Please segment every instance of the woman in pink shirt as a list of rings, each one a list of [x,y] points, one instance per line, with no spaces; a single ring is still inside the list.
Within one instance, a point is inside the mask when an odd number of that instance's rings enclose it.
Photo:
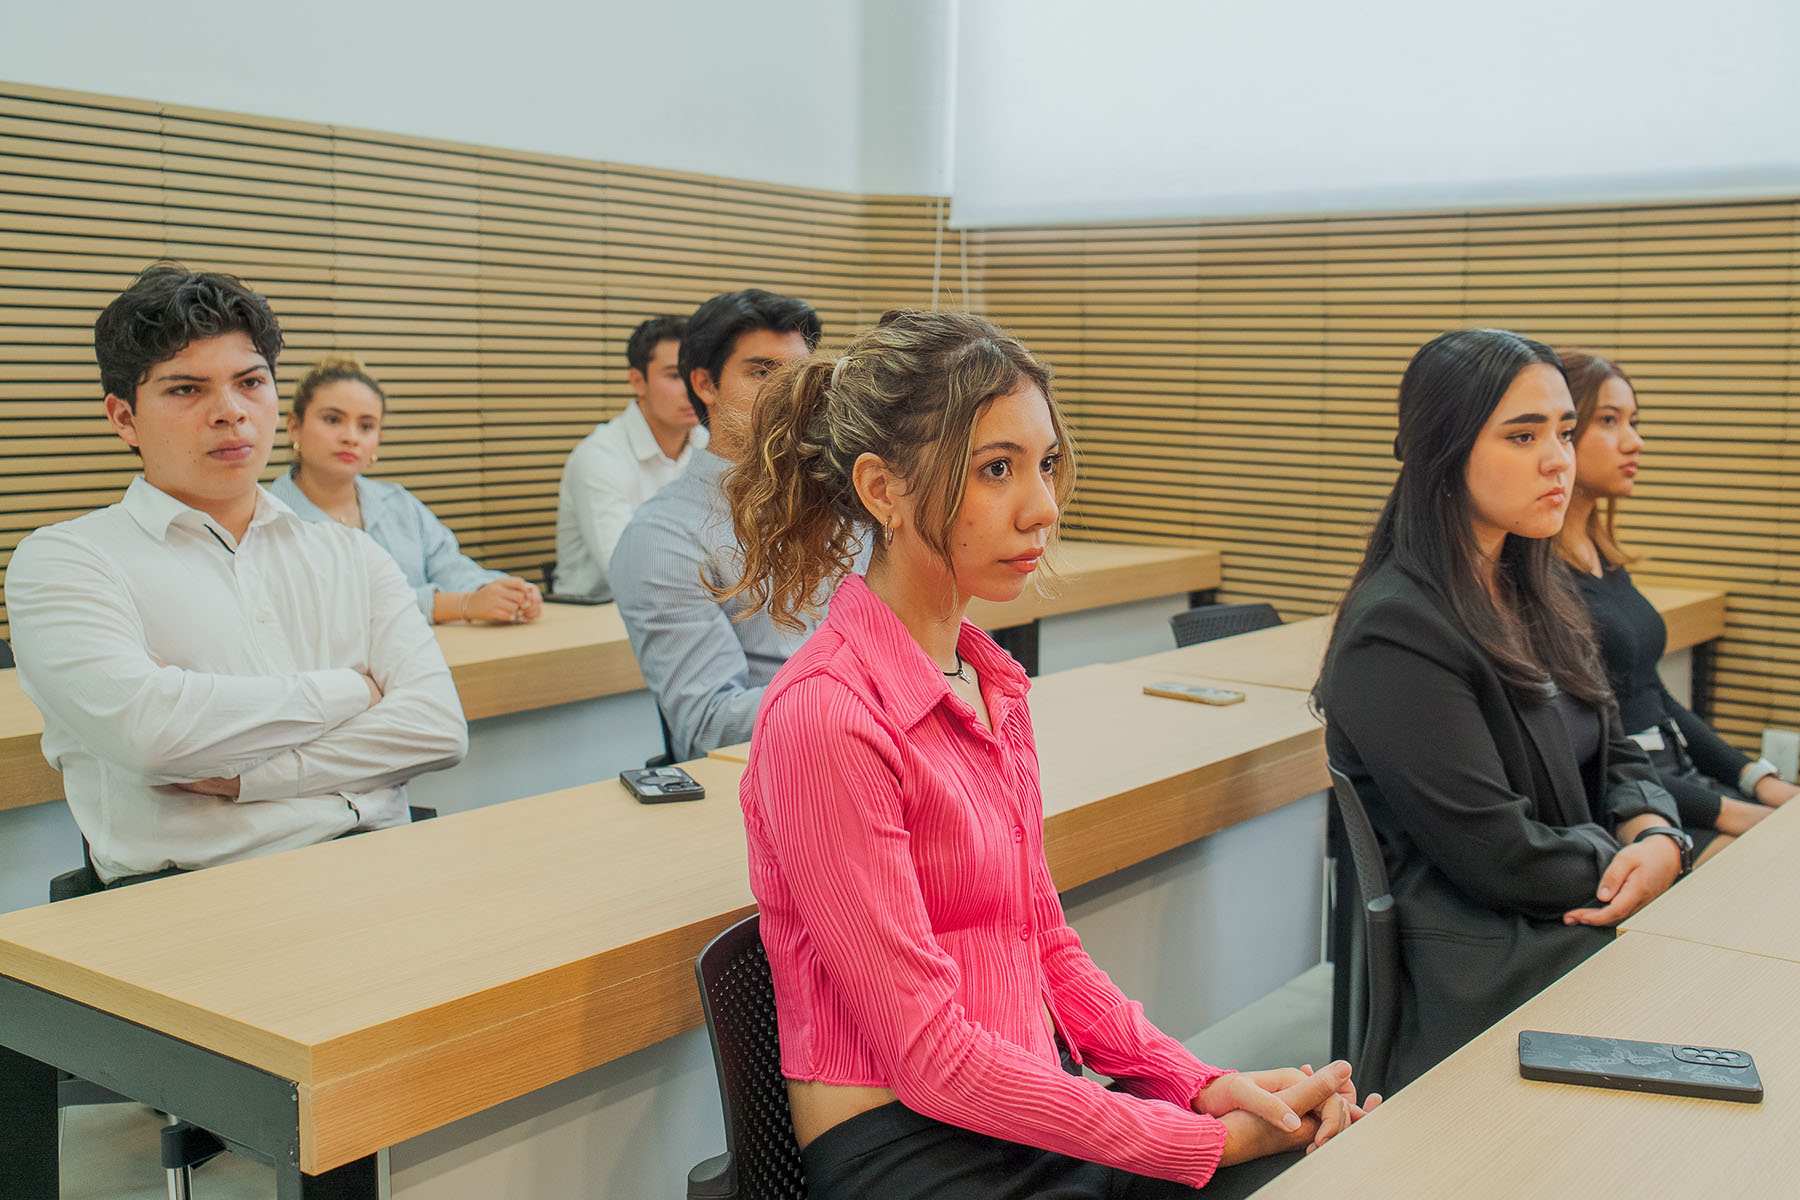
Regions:
[[[969,599],[1013,600],[1031,579],[1073,483],[1068,439],[1044,369],[1014,338],[968,313],[893,312],[838,358],[809,357],[769,384],[756,403],[746,444],[758,448],[726,483],[745,568],[737,592],[789,622],[828,579],[841,579],[824,622],[767,688],[741,790],[754,888],[776,989],[784,1073],[812,1200],[1189,1197],[1222,1166],[1317,1147],[1359,1115],[1347,1066],[1239,1074],[1206,1066],[1151,1024],[1090,960],[1066,922],[1044,858],[1038,769],[1022,669],[962,615]],[[1208,1196],[1249,1188],[1273,1172],[1259,1167],[1226,1171]],[[1065,1070],[1063,1053],[1116,1081],[1113,1091]],[[878,540],[865,578],[848,572],[863,538]]]

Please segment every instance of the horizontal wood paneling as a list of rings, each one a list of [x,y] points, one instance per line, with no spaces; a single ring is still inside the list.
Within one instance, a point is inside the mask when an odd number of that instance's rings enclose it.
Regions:
[[[0,568],[27,531],[115,500],[136,467],[101,416],[91,337],[96,314],[145,264],[161,256],[240,275],[271,300],[288,341],[277,371],[283,392],[328,349],[358,352],[389,391],[392,410],[379,473],[412,489],[454,528],[468,553],[494,568],[531,572],[554,554],[555,499],[561,464],[574,443],[627,402],[623,343],[636,322],[656,313],[686,313],[715,292],[752,285],[801,296],[819,308],[831,343],[895,305],[929,305],[938,249],[945,207],[937,198],[845,195],[0,84],[0,399],[6,422],[0,453]],[[288,456],[281,436],[271,477]]]
[[[1733,598],[1715,698],[1722,726],[1746,746],[1764,724],[1800,725],[1800,549],[1793,538],[1800,205],[1797,201],[946,231],[937,198],[854,196],[0,84],[0,478],[0,566],[25,531],[116,499],[134,464],[101,419],[90,346],[93,316],[146,261],[165,255],[241,274],[272,300],[290,340],[280,372],[285,387],[329,348],[358,351],[388,386],[394,407],[381,473],[416,490],[487,564],[527,572],[553,553],[555,485],[568,447],[627,400],[621,344],[644,315],[687,311],[713,292],[753,284],[804,296],[820,308],[832,343],[895,304],[974,306],[1012,328],[1053,364],[1083,447],[1083,486],[1069,524],[1096,537],[1219,543],[1231,596],[1272,599],[1291,615],[1321,611],[1340,592],[1392,477],[1393,391],[1411,351],[1444,328],[1491,323],[1617,355],[1640,381],[1651,448],[1642,485],[1625,511],[1625,535],[1657,575],[1729,586]]]
[[[1620,359],[1638,380],[1650,445],[1642,484],[1623,512],[1623,533],[1649,573],[1730,588],[1729,632],[1719,652],[1715,710],[1725,732],[1749,749],[1764,725],[1800,726],[1800,659],[1794,443],[1800,203],[1775,202],[1262,221],[1153,223],[988,231],[969,234],[985,309],[1051,360],[1083,448],[1083,481],[1070,525],[1095,535],[1157,541],[1208,540],[1224,547],[1227,595],[1273,601],[1290,616],[1323,612],[1343,590],[1396,469],[1391,453],[1397,381],[1412,351],[1435,334],[1457,326],[1503,325],[1555,344],[1579,343]]]

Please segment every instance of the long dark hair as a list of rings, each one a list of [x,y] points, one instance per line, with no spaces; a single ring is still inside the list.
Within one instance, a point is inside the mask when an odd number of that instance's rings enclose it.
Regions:
[[[1587,614],[1555,555],[1554,538],[1530,539],[1509,534],[1502,543],[1492,596],[1482,582],[1466,478],[1467,464],[1478,435],[1519,373],[1533,363],[1563,369],[1552,348],[1504,329],[1467,329],[1439,335],[1415,353],[1400,384],[1394,453],[1403,465],[1370,535],[1364,559],[1345,594],[1331,641],[1335,651],[1343,615],[1366,580],[1389,561],[1443,596],[1459,622],[1494,663],[1505,683],[1522,693],[1543,696],[1550,685],[1598,707],[1612,698],[1597,657]]]
[[[1618,364],[1589,351],[1573,348],[1559,348],[1557,354],[1562,361],[1578,416],[1573,438],[1578,446],[1597,412],[1600,389],[1608,379],[1617,378],[1637,397],[1635,385],[1629,376]],[[1596,498],[1588,516],[1585,531],[1608,566],[1615,567],[1628,564],[1634,560],[1619,541],[1615,530],[1617,502],[1613,497]],[[1587,570],[1586,565],[1568,552],[1563,537],[1556,538],[1559,556],[1576,569]]]

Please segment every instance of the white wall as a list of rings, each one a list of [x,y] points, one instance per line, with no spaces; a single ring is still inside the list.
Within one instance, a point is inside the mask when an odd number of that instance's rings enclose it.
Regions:
[[[216,4],[195,0],[8,0],[0,6],[0,79],[397,133],[843,191],[943,191],[943,94],[950,0],[684,0],[507,0],[313,0],[312,4]],[[864,18],[879,40],[864,56]]]
[[[1448,0],[1109,0],[965,0],[958,25],[953,222],[960,226],[1130,217],[1306,213],[1795,193],[1800,190],[1800,3],[1788,0],[1508,0],[1503,4]]]

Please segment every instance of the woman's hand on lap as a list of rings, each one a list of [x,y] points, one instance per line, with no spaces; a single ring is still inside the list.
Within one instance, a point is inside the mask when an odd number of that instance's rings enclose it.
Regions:
[[[1624,847],[1616,854],[1602,876],[1596,895],[1603,907],[1571,910],[1564,915],[1565,924],[1612,926],[1632,915],[1665,891],[1680,875],[1682,854],[1672,839],[1665,836],[1654,836]]]

